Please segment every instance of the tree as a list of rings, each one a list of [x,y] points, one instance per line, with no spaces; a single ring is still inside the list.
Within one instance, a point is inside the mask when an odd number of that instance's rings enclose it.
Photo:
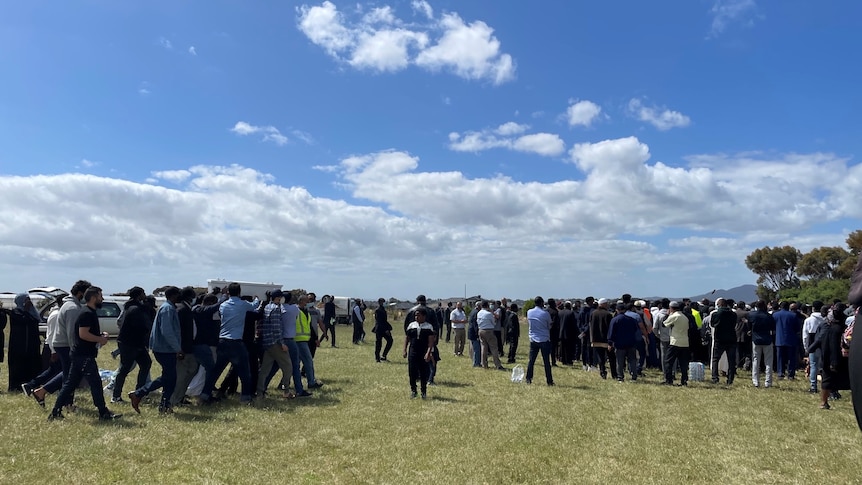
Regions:
[[[846,242],[849,248],[850,252],[853,256],[858,257],[859,253],[862,252],[862,230],[856,230],[850,234],[846,240]]]
[[[807,253],[799,260],[798,269],[798,274],[808,278],[813,281],[818,281],[826,279],[843,278],[848,278],[850,274],[846,275],[838,274],[843,262],[852,256],[850,253],[842,248],[838,247],[820,247],[813,249]]]
[[[758,297],[763,298],[767,297],[771,299],[782,290],[792,288],[799,288],[800,282],[797,272],[797,267],[803,255],[799,250],[791,246],[775,247],[766,247],[755,250],[745,258],[745,262],[747,267],[758,276]]]

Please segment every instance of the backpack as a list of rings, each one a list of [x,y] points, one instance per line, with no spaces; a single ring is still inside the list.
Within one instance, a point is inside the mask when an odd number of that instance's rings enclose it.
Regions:
[[[850,346],[852,341],[854,324],[856,322],[852,322],[844,331],[842,336],[841,343],[841,353],[843,357],[849,357],[850,353]]]
[[[519,383],[523,382],[525,373],[524,368],[521,364],[518,364],[513,367],[511,378],[512,383]]]

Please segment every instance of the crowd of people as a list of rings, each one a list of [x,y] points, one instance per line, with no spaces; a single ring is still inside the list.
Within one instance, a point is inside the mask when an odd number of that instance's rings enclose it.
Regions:
[[[840,391],[851,388],[851,362],[862,363],[860,351],[852,353],[852,329],[862,303],[862,257],[852,282],[850,303],[814,301],[809,305],[787,301],[757,301],[751,305],[723,298],[699,301],[639,300],[626,293],[617,299],[587,297],[583,300],[563,301],[536,296],[525,314],[529,347],[525,379],[531,385],[536,361],[541,354],[546,384],[554,386],[553,367],[578,365],[607,379],[638,381],[648,368],[661,369],[661,385],[688,386],[690,368],[696,371],[708,363],[712,384],[734,385],[738,370],[751,371],[752,386],[769,388],[778,380],[795,380],[804,369],[811,393],[819,395],[821,409],[830,409],[830,400],[840,398]],[[311,397],[310,390],[323,386],[314,373],[315,349],[328,338],[335,348],[334,305],[327,294],[319,305],[313,293],[297,295],[279,290],[268,292],[265,301],[244,297],[239,283],[232,283],[224,289],[198,295],[193,288],[167,287],[161,306],[140,287],[132,287],[118,321],[117,353],[119,364],[111,392],[111,403],[128,403],[139,414],[144,397],[161,388],[158,412],[170,415],[178,405],[189,404],[186,390],[197,373],[205,376],[198,401],[207,406],[238,390],[242,404],[264,399],[279,369],[283,375],[277,386],[284,399]],[[46,367],[40,357],[39,317],[27,293],[16,296],[14,310],[2,309],[2,325],[10,324],[8,352],[9,390],[20,389],[44,408],[47,395],[58,393],[48,419],[62,419],[64,410],[74,409],[74,394],[82,380],[87,380],[100,419],[111,420],[121,417],[107,408],[96,358],[109,336],[100,329],[96,311],[103,301],[102,290],[81,279],[48,316],[45,346],[50,357]],[[522,334],[518,306],[502,297],[499,301],[479,300],[467,313],[461,301],[431,308],[422,294],[404,317],[403,357],[407,359],[411,398],[427,397],[428,386],[434,386],[444,336],[454,356],[470,355],[474,367],[507,371],[502,362],[514,365]],[[374,311],[375,361],[386,362],[394,341],[385,299],[380,298]],[[354,345],[364,342],[365,305],[357,300],[351,311]],[[127,377],[137,367],[134,389],[124,394]],[[152,379],[152,355],[160,366],[160,374]],[[218,387],[216,382],[230,363],[231,369]]]

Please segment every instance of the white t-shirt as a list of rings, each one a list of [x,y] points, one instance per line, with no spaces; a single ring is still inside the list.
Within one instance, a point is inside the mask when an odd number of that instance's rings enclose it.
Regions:
[[[465,312],[461,309],[455,308],[450,314],[450,320],[452,324],[452,328],[457,329],[464,329],[466,325],[466,316]]]

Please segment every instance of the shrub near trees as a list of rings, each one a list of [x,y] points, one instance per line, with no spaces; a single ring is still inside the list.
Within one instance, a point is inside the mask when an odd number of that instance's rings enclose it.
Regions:
[[[783,299],[796,300],[810,303],[815,300],[828,301],[835,299],[846,299],[849,289],[849,280],[862,247],[862,230],[856,230],[850,234],[846,240],[848,249],[837,247],[818,247],[805,254],[791,246],[759,248],[746,257],[745,262],[747,267],[758,276],[757,294],[759,298],[767,300]]]

